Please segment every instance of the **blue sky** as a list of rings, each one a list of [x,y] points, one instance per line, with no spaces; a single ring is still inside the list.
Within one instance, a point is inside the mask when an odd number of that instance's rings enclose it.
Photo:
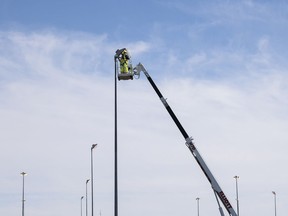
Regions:
[[[90,148],[93,143],[99,143],[94,156],[95,167],[94,202],[96,215],[113,216],[114,98],[114,53],[117,48],[127,47],[132,55],[133,65],[142,62],[151,75],[190,136],[194,138],[196,146],[236,210],[234,175],[239,175],[240,215],[272,215],[274,211],[272,190],[277,192],[278,213],[283,215],[287,211],[288,189],[287,185],[288,177],[285,167],[287,163],[288,77],[287,67],[288,5],[285,1],[223,0],[213,1],[70,1],[36,1],[2,0],[0,4],[0,114],[1,144],[0,159],[0,215],[12,216],[21,213],[21,171],[27,171],[25,211],[27,215],[59,216],[80,214],[80,197],[85,195],[85,182],[90,175]],[[219,215],[215,198],[208,182],[187,148],[185,142],[145,77],[141,75],[139,80],[118,82],[119,148],[119,215],[197,215],[196,197],[200,197],[201,215]]]

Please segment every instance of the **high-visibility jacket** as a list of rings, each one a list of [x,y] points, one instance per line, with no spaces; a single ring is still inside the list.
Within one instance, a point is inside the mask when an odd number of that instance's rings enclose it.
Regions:
[[[122,54],[121,58],[119,59],[120,63],[120,72],[123,73],[128,73],[129,71],[128,62],[129,64],[129,56],[125,53],[126,54]]]

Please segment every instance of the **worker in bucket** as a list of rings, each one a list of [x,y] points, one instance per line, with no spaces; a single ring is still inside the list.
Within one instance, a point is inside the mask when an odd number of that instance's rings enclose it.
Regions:
[[[126,49],[124,49],[119,57],[120,67],[120,72],[123,73],[128,73],[130,68],[129,67],[129,62],[130,58],[128,53]]]

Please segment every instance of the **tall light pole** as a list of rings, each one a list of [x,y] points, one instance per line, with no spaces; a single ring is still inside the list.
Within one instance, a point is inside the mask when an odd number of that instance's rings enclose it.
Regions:
[[[115,140],[114,147],[114,185],[114,216],[118,216],[118,176],[117,157],[117,119],[117,58],[115,54],[114,58],[115,66],[115,109],[115,117],[114,137],[114,142]],[[117,51],[116,52],[117,54]]]
[[[200,198],[198,197],[196,198],[197,202],[197,215],[199,216],[200,215],[199,212],[199,202]]]
[[[274,191],[272,191],[272,193],[274,196],[274,206],[275,216],[277,215],[276,212],[277,214],[276,209],[276,192]]]
[[[88,206],[87,193],[87,185],[90,179],[87,179],[86,182],[86,216],[88,216]]]
[[[82,216],[82,211],[83,213],[82,208],[82,201],[84,197],[85,196],[81,196],[81,201],[80,199],[81,207],[81,216]]]
[[[237,176],[234,176],[234,177],[236,181],[236,195],[237,209],[237,215],[239,216],[239,204],[238,189],[238,182],[239,176],[235,175]]]
[[[91,213],[92,211],[92,216],[94,216],[94,206],[93,197],[94,199],[93,194],[93,149],[98,145],[96,144],[92,144],[91,149],[91,203],[92,209]]]
[[[24,201],[25,203],[24,194],[24,176],[28,174],[24,172],[21,172],[23,173],[19,173],[21,174],[23,178],[22,191],[22,216],[24,216]]]

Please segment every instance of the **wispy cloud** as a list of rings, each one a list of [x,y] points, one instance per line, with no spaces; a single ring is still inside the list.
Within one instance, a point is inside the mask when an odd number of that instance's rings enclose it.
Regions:
[[[6,161],[0,167],[5,175],[1,178],[0,191],[6,194],[12,192],[14,201],[18,199],[21,186],[11,187],[20,183],[18,173],[23,170],[28,172],[27,181],[27,203],[32,215],[44,210],[51,215],[58,215],[53,211],[77,212],[85,187],[85,181],[89,176],[89,154],[90,144],[97,142],[99,146],[95,152],[95,178],[98,182],[95,186],[97,209],[106,214],[113,214],[113,153],[114,69],[113,58],[115,49],[127,46],[109,41],[106,35],[94,35],[71,32],[60,33],[46,30],[32,33],[18,32],[1,32],[0,70],[1,74],[0,90],[1,140],[3,150],[0,154],[1,160]],[[154,40],[129,42],[134,64],[139,60],[144,64],[155,80],[189,134],[195,138],[196,144],[229,197],[234,197],[233,177],[236,171],[243,179],[242,190],[257,190],[256,199],[267,190],[262,188],[266,182],[257,182],[253,179],[265,179],[271,185],[286,190],[287,175],[280,170],[274,169],[279,163],[286,164],[285,152],[287,140],[287,73],[285,68],[275,63],[275,56],[270,49],[270,37],[261,37],[255,44],[255,53],[224,51],[216,50],[209,52],[204,50],[184,56],[162,43],[158,47]],[[154,92],[142,75],[140,80],[118,82],[119,98],[119,177],[121,204],[121,212],[129,215],[141,209],[143,214],[175,212],[184,215],[192,214],[184,206],[190,206],[193,199],[200,194],[206,204],[216,203],[207,181],[186,147],[180,134]],[[193,73],[197,70],[202,71],[217,71],[222,77],[218,79],[207,75],[200,79]],[[1,197],[2,206],[6,215],[14,207]],[[227,68],[234,66],[246,70],[242,73],[236,73],[229,76]],[[166,48],[168,52],[163,55],[158,56],[152,51]],[[208,214],[217,214],[217,206],[214,211],[209,208],[202,211]],[[267,174],[267,168],[271,171],[276,178]],[[48,205],[60,207],[46,210]],[[273,142],[273,155],[270,151]],[[131,205],[139,208],[130,209]],[[181,76],[176,75],[180,69]],[[227,59],[231,63],[227,67]]]

